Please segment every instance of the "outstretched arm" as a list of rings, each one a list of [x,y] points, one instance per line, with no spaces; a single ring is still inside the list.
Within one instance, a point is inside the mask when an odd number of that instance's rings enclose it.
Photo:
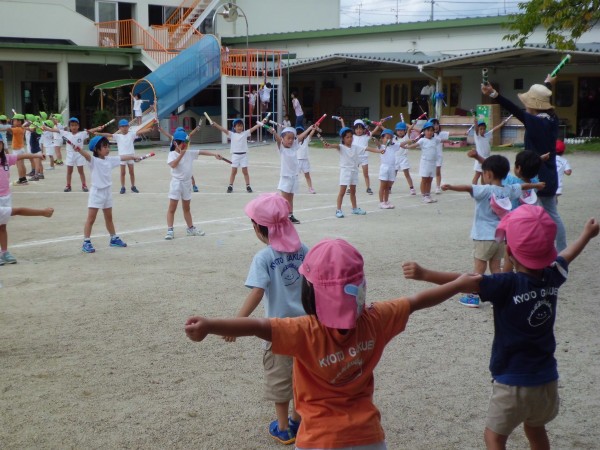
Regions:
[[[403,274],[406,279],[411,279],[428,282],[436,284],[444,284],[455,280],[462,274],[453,272],[443,272],[435,271],[422,267],[418,263],[410,261],[411,262],[404,262],[402,265]]]
[[[473,149],[472,147],[472,149],[468,151],[467,156],[477,160],[480,164],[484,162],[485,160],[486,159],[477,153],[476,149]]]
[[[207,156],[211,156],[214,157],[219,160],[222,159],[222,156],[218,153],[213,152],[209,151],[199,151],[199,155]]]
[[[225,129],[224,127],[217,123],[213,121],[211,125],[212,126],[216,128],[222,132],[227,135],[229,134],[229,130]]]
[[[562,252],[558,255],[562,257],[569,263],[574,260],[583,250],[592,238],[598,236],[600,230],[600,226],[595,218],[591,218],[586,223],[582,232],[576,241],[567,246]]]
[[[328,142],[325,141],[324,144],[324,148],[333,148],[339,151],[340,149],[340,145],[338,144],[332,144]]]
[[[90,161],[92,157],[91,152],[86,151],[79,147],[77,147],[73,146],[74,151],[75,151],[85,158],[87,162],[91,162]]]
[[[185,332],[189,339],[193,341],[199,342],[205,339],[208,334],[213,334],[223,336],[237,337],[248,336],[255,336],[268,341],[272,341],[272,327],[269,319],[265,318],[251,318],[245,317],[226,319],[211,319],[199,316],[195,316],[187,319],[185,326]]]
[[[514,116],[511,114],[497,125],[490,130],[489,129],[489,133],[493,133],[493,132],[507,124],[509,120]]]
[[[473,186],[471,185],[457,185],[443,184],[440,188],[444,191],[450,190],[452,191],[463,192],[467,192],[471,194],[472,196],[473,190]]]
[[[461,292],[467,293],[478,292],[479,288],[479,284],[482,278],[481,274],[461,274],[452,280],[438,286],[426,290],[409,297],[409,302],[411,306],[411,313],[421,309],[432,307]]]
[[[533,189],[540,190],[544,189],[545,185],[545,182],[539,182],[537,183],[524,183],[521,185],[521,189],[524,190],[528,190]]]
[[[165,130],[156,122],[159,132],[166,136],[169,140],[172,140],[173,138],[173,136]]]
[[[249,317],[259,305],[264,295],[264,289],[256,287],[254,287],[250,292],[246,298],[242,306],[237,314],[237,317]],[[235,336],[224,336],[223,339],[228,342],[233,342],[236,340]]]

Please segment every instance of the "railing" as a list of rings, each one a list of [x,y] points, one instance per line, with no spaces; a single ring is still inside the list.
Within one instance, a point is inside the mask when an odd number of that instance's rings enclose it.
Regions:
[[[175,10],[169,17],[165,22],[165,25],[174,25],[176,26],[182,23],[195,9],[202,0],[184,0]]]
[[[221,56],[221,67],[222,75],[235,76],[247,76],[252,77],[265,76],[271,76],[278,77],[282,76],[282,63],[283,57],[289,53],[284,51],[257,49],[230,49],[222,49]]]
[[[96,23],[99,47],[139,47],[146,51],[160,64],[172,59],[178,52],[169,50],[149,33],[135,20],[131,19],[127,20]]]

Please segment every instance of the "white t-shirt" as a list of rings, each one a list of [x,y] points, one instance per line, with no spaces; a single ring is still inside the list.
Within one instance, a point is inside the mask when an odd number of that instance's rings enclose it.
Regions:
[[[340,148],[339,152],[340,156],[340,168],[345,169],[349,169],[358,170],[359,159],[358,159],[360,152],[364,151],[364,147],[360,147],[353,144],[350,148],[340,143]]]
[[[474,141],[477,153],[482,157],[485,158],[489,157],[491,152],[491,143],[492,133],[488,131],[482,136],[475,134],[474,137]],[[474,166],[474,170],[481,172],[481,163],[475,159]]]
[[[248,96],[249,105],[251,106],[255,106],[256,105],[256,101],[257,95],[256,93],[249,93]]]
[[[259,90],[260,100],[265,103],[270,102],[270,97],[272,88],[269,88],[265,86]]]
[[[400,142],[391,142],[387,147],[384,145],[379,146],[380,150],[384,150],[384,148],[386,153],[380,154],[380,163],[383,165],[395,166],[396,154],[399,148]]]
[[[355,145],[361,148],[360,153],[359,151],[359,156],[368,156],[368,153],[366,151],[369,141],[371,137],[370,135],[365,133],[365,134],[359,136],[355,134],[353,137],[352,145],[355,146]]]
[[[171,174],[172,178],[177,180],[184,181],[190,180],[193,174],[193,162],[198,156],[200,150],[186,150],[184,155],[175,168],[171,168]],[[175,160],[179,157],[179,153],[176,151],[172,151],[168,153],[168,158],[167,162],[168,164]]]
[[[62,130],[59,134],[63,137],[80,148],[84,148],[84,141],[90,137],[87,131],[79,131],[78,133],[74,134],[69,131]],[[68,142],[66,143],[67,152],[74,152],[72,145]]]
[[[297,140],[294,140],[292,146],[288,148],[284,147],[282,144],[278,144],[278,148],[280,155],[281,163],[280,176],[284,177],[296,176],[298,173],[298,161],[297,154],[298,144]]]
[[[141,113],[142,111],[142,107],[144,100],[142,99],[134,99],[133,110]]]
[[[113,138],[117,144],[118,148],[118,155],[128,155],[135,154],[134,142],[136,138],[136,133],[129,130],[127,134],[120,134],[122,133],[113,134]]]
[[[558,178],[558,185],[557,194],[562,194],[563,184],[563,180],[564,172],[572,169],[567,159],[561,156],[556,155],[556,162]]]
[[[309,144],[311,140],[310,136],[307,136],[301,144],[299,142],[296,155],[298,160],[304,159],[308,159],[309,156],[308,151]]]
[[[112,186],[112,175],[111,173],[112,169],[119,166],[121,161],[120,157],[116,156],[108,156],[103,159],[92,156],[89,162],[91,173],[91,183],[94,188],[101,189]]]
[[[420,139],[417,143],[420,148],[422,153],[421,158],[426,161],[437,161],[437,146],[440,139],[435,136],[430,139],[424,137]]]
[[[248,130],[238,133],[229,131],[228,136],[231,141],[231,145],[230,150],[231,154],[240,153],[248,153],[248,148],[247,141],[250,134]]]
[[[299,100],[296,98],[295,97],[292,101],[292,105],[294,109],[294,112],[297,117],[303,115],[303,111],[300,104]]]

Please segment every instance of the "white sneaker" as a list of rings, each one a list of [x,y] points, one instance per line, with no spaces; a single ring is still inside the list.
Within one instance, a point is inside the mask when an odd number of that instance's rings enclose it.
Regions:
[[[168,230],[166,236],[165,235],[165,240],[173,240],[174,238],[174,231],[172,230]]]
[[[429,196],[424,196],[423,199],[423,203],[427,203],[426,204],[430,203],[434,203],[436,200],[433,199]]]
[[[416,192],[414,188],[410,188],[410,195],[416,195]]]
[[[385,202],[381,202],[379,206],[380,209],[387,209],[387,206]]]
[[[394,209],[395,207],[394,205],[388,202],[386,202],[387,208],[388,209]]]
[[[204,236],[205,234],[205,232],[195,227],[192,227],[187,229],[187,236]]]
[[[438,195],[442,193],[442,191],[440,187],[437,187],[435,191],[436,192],[434,193]]]

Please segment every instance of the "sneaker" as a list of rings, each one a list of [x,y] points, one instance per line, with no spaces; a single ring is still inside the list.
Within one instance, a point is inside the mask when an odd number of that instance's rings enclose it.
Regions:
[[[434,199],[433,199],[429,196],[424,196],[423,199],[423,203],[434,203],[438,201]]]
[[[45,178],[44,174],[42,173],[41,173],[37,174],[38,181],[39,180],[44,180]]]
[[[127,247],[127,244],[121,240],[118,236],[113,236],[110,240],[110,246],[113,247]]]
[[[0,258],[2,260],[3,264],[15,264],[17,263],[17,259],[8,251],[5,251]]]
[[[250,185],[248,185],[247,184],[246,189],[248,193],[252,193],[253,191]]]
[[[86,185],[82,185],[82,191],[84,192],[88,192],[89,190],[87,186]]]
[[[229,185],[227,189],[227,193],[232,193],[233,191],[233,186],[231,185]]]
[[[459,299],[459,303],[465,306],[472,308],[479,308],[480,304],[480,300],[478,295],[474,294],[468,294],[463,296]]]
[[[200,229],[195,228],[194,226],[187,229],[187,236],[204,236],[205,234],[205,232]]]
[[[296,436],[297,435],[301,420],[297,421],[295,421],[290,417],[288,417],[288,425],[294,436]]]
[[[380,202],[379,207],[381,209],[388,209],[387,206],[386,202]]]
[[[366,191],[367,194],[369,195],[373,195],[373,190],[372,192],[371,188],[367,188]]]
[[[54,166],[50,166],[50,167],[45,168],[45,170],[55,170],[55,167]]]
[[[64,190],[64,192],[71,192],[72,190],[70,185],[67,185]]]
[[[414,188],[410,188],[410,195],[416,195],[416,192]]]
[[[276,420],[270,423],[269,429],[269,433],[271,437],[280,443],[287,445],[295,443],[295,436],[290,428],[283,430],[279,430],[278,425],[278,421]]]
[[[123,185],[120,189],[119,193],[121,194],[125,194],[126,193],[126,189]]]
[[[84,241],[82,247],[82,251],[85,253],[94,253],[95,251],[95,249],[92,244],[91,241]]]
[[[198,191],[199,193],[199,190],[197,186],[198,185],[193,185],[193,192],[197,193]]]
[[[359,215],[366,215],[366,211],[362,210],[361,208],[357,207],[352,209],[352,214]]]
[[[338,218],[344,218],[344,215],[342,210],[336,210],[335,216]]]
[[[173,240],[174,238],[174,230],[170,229],[169,231],[168,229],[166,236],[165,235],[165,240]]]
[[[316,194],[316,192],[312,187],[308,189],[309,193],[312,194]]]
[[[29,181],[37,181],[39,180],[39,176],[37,175],[33,175],[35,176],[31,176],[28,180]]]
[[[386,202],[387,208],[388,209],[394,209],[395,207],[394,205],[388,202]]]
[[[63,160],[58,160],[57,159],[56,164],[60,166],[64,165],[64,164]]]
[[[136,186],[132,186],[131,189],[132,192],[135,193],[139,193],[139,191]]]
[[[28,185],[28,183],[27,179],[20,179],[16,181],[15,180],[14,185]]]
[[[3,266],[5,263],[2,259],[1,257],[0,259],[0,266]]]
[[[346,195],[350,195],[350,188],[347,188],[346,193]]]
[[[30,171],[27,175],[27,176],[31,177],[35,176],[35,171],[34,170]]]
[[[289,217],[290,221],[295,224],[300,224],[301,222],[299,220],[295,218],[293,214],[292,213]]]
[[[435,191],[436,192],[434,193],[438,195],[442,193],[442,191],[440,187],[437,187]]]

